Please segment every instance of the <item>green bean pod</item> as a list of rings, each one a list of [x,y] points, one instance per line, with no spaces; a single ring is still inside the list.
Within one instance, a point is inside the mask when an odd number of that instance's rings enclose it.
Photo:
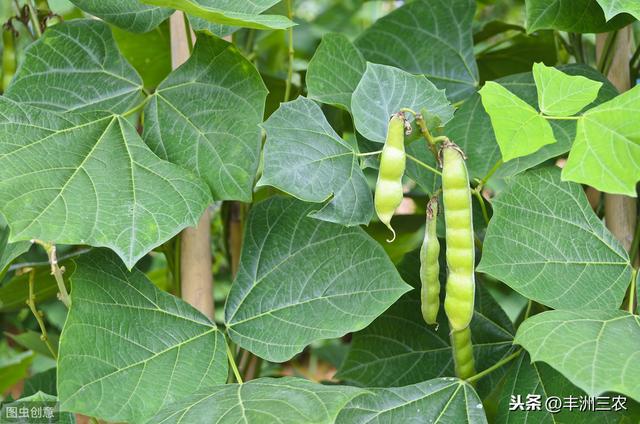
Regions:
[[[448,270],[445,301],[445,311],[449,320],[451,328],[458,331],[465,329],[472,319],[474,307],[475,281],[474,272],[475,250],[472,218],[471,191],[469,185],[469,180],[463,153],[455,144],[447,140],[443,144],[441,152],[442,158],[442,179],[446,235],[446,255]]]
[[[436,320],[440,305],[440,288],[439,273],[440,269],[438,260],[440,251],[440,246],[436,230],[437,225],[438,203],[438,198],[435,194],[427,204],[426,213],[426,223],[425,234],[420,252],[420,269],[421,291],[421,309],[424,320],[428,324],[437,324]]]
[[[2,92],[5,92],[13,77],[16,71],[16,56],[14,44],[14,35],[11,29],[3,29],[3,42],[2,65]]]
[[[466,379],[476,374],[473,353],[473,347],[471,339],[471,332],[469,327],[465,328],[465,329],[458,331],[453,330],[450,335],[455,367],[456,376],[461,379]]]
[[[390,242],[394,240],[396,235],[390,223],[396,209],[402,201],[403,195],[402,178],[404,174],[406,165],[406,155],[404,147],[404,142],[405,120],[403,114],[399,113],[392,116],[388,125],[386,141],[381,154],[379,172],[375,190],[375,197],[374,201],[376,213],[382,223],[383,223],[392,231],[393,235],[392,239],[386,241]]]

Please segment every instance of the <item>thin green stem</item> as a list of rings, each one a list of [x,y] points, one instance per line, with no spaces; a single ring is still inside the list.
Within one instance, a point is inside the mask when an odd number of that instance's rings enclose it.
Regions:
[[[549,116],[541,114],[542,117],[548,120],[579,120],[583,117],[581,116],[561,117],[559,116]]]
[[[483,186],[484,187],[488,181],[503,164],[503,160],[499,159],[487,173],[481,180],[477,187],[479,187],[478,191],[482,190]]]
[[[38,19],[37,10],[37,9],[33,3],[33,0],[28,0],[26,4],[27,4],[28,9],[32,26],[33,26],[33,30],[35,33],[36,38],[40,38],[42,35],[42,31],[40,27],[40,23]]]
[[[474,375],[466,380],[469,384],[470,383],[474,382],[482,378],[487,375],[503,366],[519,356],[523,350],[519,348],[519,350],[501,360],[492,366],[486,369],[481,372]]]
[[[357,153],[356,155],[357,157],[370,156],[377,155],[383,152],[380,150],[378,151],[362,153]]]
[[[427,164],[423,162],[409,154],[406,154],[407,158],[413,161],[419,165],[432,172],[436,174],[441,176],[442,174],[441,172]]]
[[[635,267],[632,272],[631,285],[630,283],[629,292],[628,307],[627,309],[630,314],[634,314],[635,312],[635,306],[636,304],[635,300],[636,296],[636,290],[637,282],[636,282],[638,270]]]
[[[474,189],[472,192],[477,199],[480,205],[482,213],[484,219],[486,224],[488,225],[490,220],[488,214],[485,202],[485,200],[482,195],[479,191]]]
[[[57,361],[57,354],[49,340],[48,335],[43,319],[43,313],[37,309],[35,302],[36,296],[34,292],[35,278],[35,270],[30,268],[28,281],[29,287],[29,295],[26,303],[36,319],[38,324],[41,331],[41,339],[45,344],[52,355]]]
[[[287,31],[288,31],[288,63],[287,78],[285,88],[284,102],[290,101],[293,73],[293,65],[295,52],[293,42],[293,27],[289,27]],[[287,0],[287,11],[289,19],[293,21],[293,9],[292,0]]]
[[[629,254],[630,261],[632,266],[636,263],[640,245],[640,219],[637,219],[636,226],[633,239],[630,247]]]
[[[243,381],[235,361],[235,359],[229,345],[229,343],[225,343],[228,360],[232,369],[237,382],[240,384],[243,384]]]
[[[533,301],[529,299],[528,301],[526,310],[524,316],[523,321],[529,318],[532,308]]]
[[[122,117],[126,117],[136,113],[145,107],[147,103],[151,100],[151,96],[147,96],[144,100],[137,105],[135,106],[131,109],[127,111],[122,114]]]
[[[42,246],[45,250],[49,258],[49,262],[51,267],[51,275],[53,275],[56,282],[58,286],[59,292],[59,298],[68,309],[71,305],[71,300],[68,293],[64,282],[63,275],[63,270],[59,266],[56,252],[56,248],[55,244],[48,243],[38,240],[33,240],[33,242]]]

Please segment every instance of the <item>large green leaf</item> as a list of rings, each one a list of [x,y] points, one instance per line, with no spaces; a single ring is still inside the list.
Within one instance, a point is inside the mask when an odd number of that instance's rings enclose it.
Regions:
[[[201,388],[225,383],[227,376],[227,363],[224,337],[211,321],[185,302],[158,289],[138,270],[129,273],[111,252],[96,250],[77,260],[77,270],[72,276],[72,304],[61,336],[58,366],[58,392],[62,409],[113,421],[140,422],[166,405],[192,393]]]
[[[536,84],[538,96],[539,109],[543,113],[550,116],[571,116],[578,113],[597,98],[599,91],[603,85],[603,82],[594,81],[582,76],[570,75],[566,74],[555,68],[546,66],[542,63],[536,63],[533,67],[533,74]]]
[[[39,391],[29,396],[21,398],[13,402],[3,404],[0,410],[0,422],[10,424],[28,424],[32,423],[45,424],[76,424],[76,418],[73,414],[66,412],[60,412],[58,408],[58,401],[56,397]],[[15,408],[15,411],[19,412],[18,417],[23,408],[26,408],[28,417],[24,417],[16,419],[8,418],[9,408]],[[53,416],[49,417],[44,415],[44,408],[50,408]],[[39,418],[38,413],[43,414]]]
[[[137,0],[120,0],[116,1],[94,0],[69,0],[82,10],[117,26],[132,32],[146,32],[152,30],[168,17],[173,11],[169,9],[145,5]]]
[[[239,345],[266,359],[277,362],[288,360],[314,340],[339,337],[346,333],[364,328],[409,289],[399,276],[383,249],[360,228],[342,226],[306,217],[314,206],[289,199],[275,197],[254,205],[248,219],[238,273],[227,300],[225,315],[229,335]]]
[[[339,106],[347,110],[351,110],[351,101],[352,95],[366,70],[366,63],[360,51],[342,34],[330,33],[324,36],[312,59],[309,63],[306,78],[306,82],[308,89],[308,96],[323,103]]]
[[[447,318],[441,309],[437,327],[427,325],[422,317],[420,304],[419,249],[405,256],[398,267],[404,280],[416,288],[405,295],[365,329],[354,334],[349,352],[336,377],[366,387],[392,387],[418,383],[433,378],[454,375],[454,370]],[[475,301],[476,310],[471,325],[472,337],[477,370],[486,369],[510,352],[515,331],[512,324],[504,312],[482,285],[478,285]],[[478,391],[487,393],[501,376],[502,372],[498,371],[479,382]],[[440,281],[444,284],[441,291],[443,299],[445,292],[446,270],[444,252],[442,248]]]
[[[542,147],[556,142],[552,128],[548,121],[543,117],[531,106],[504,87],[497,83],[490,81],[480,90],[483,105],[491,119],[496,139],[505,162],[519,157],[527,156],[537,151]]]
[[[353,95],[351,105],[355,126],[359,133],[369,140],[381,143],[385,142],[388,123],[391,116],[402,108],[409,108],[418,112],[424,110],[438,118],[443,125],[452,118],[454,110],[447,99],[444,90],[439,90],[425,77],[421,75],[413,75],[395,67],[371,63],[367,63],[366,70]]]
[[[524,353],[514,360],[507,372],[504,383],[499,391],[496,424],[534,423],[555,424],[574,422],[585,424],[603,424],[625,423],[625,417],[630,416],[634,412],[597,410],[589,409],[589,397],[561,374],[543,362],[532,363],[528,354]],[[576,406],[573,410],[569,409],[569,400],[566,406],[556,413],[549,412],[544,405],[548,397],[558,397],[564,400],[573,398]],[[529,409],[535,404],[528,400],[532,400],[539,395],[540,410]],[[630,408],[629,401],[625,407]],[[523,402],[521,407],[517,401]]]
[[[213,36],[201,34],[189,60],[165,79],[156,90],[145,110],[144,140],[159,157],[193,171],[208,183],[214,199],[250,201],[261,147],[261,132],[258,124],[262,122],[267,91],[256,69],[232,44]]]
[[[132,125],[122,117],[102,114],[61,115],[13,102],[3,97],[0,101],[0,207],[11,228],[11,241],[38,239],[63,244],[86,244],[109,247],[117,253],[130,268],[143,256],[187,226],[197,223],[203,211],[210,202],[210,195],[205,185],[187,171],[161,160],[151,152],[141,139]]]
[[[282,378],[262,378],[242,384],[228,384],[201,390],[185,399],[170,405],[148,422],[153,424],[186,423],[191,424],[219,422],[242,424],[265,423],[276,422],[282,424],[334,424],[338,414],[353,398],[367,392],[353,387],[332,385],[322,385],[298,378],[286,377]]]
[[[487,273],[505,283],[526,297],[543,304],[558,309],[583,308],[602,309],[615,309],[620,306],[631,277],[631,268],[627,254],[622,246],[606,228],[591,208],[580,185],[560,181],[560,170],[556,168],[541,168],[514,177],[506,190],[493,200],[494,215],[489,225],[485,239],[482,259],[477,271]]]
[[[274,4],[273,0],[253,0],[249,2],[237,2],[237,0],[141,0],[144,4],[159,6],[181,10],[190,15],[204,19],[215,24],[226,25],[258,29],[285,29],[295,25],[292,21],[281,15],[261,15],[255,12],[256,8],[268,4]],[[238,7],[238,3],[242,3],[242,7]]]
[[[640,402],[640,368],[637,363],[640,352],[640,322],[637,316],[621,311],[612,310],[608,311],[582,309],[569,311],[548,311],[532,317],[525,321],[518,330],[515,342],[523,346],[531,355],[532,360],[546,362],[591,396],[596,396],[608,391],[612,391],[626,395]]]
[[[19,102],[56,111],[93,111],[106,110],[116,113],[122,113],[130,109],[141,100],[142,80],[135,70],[122,56],[118,50],[110,29],[105,23],[95,20],[74,20],[48,28],[42,38],[30,45],[25,53],[25,57],[6,93],[6,97]]]
[[[480,95],[476,94],[466,101],[456,113],[454,117],[446,126],[446,134],[460,146],[468,156],[467,167],[472,178],[483,178],[501,156],[489,116],[482,106]],[[569,151],[574,138],[576,125],[575,121],[559,120],[550,121],[557,142],[544,146],[534,154],[512,160],[503,165],[499,170],[499,174],[503,176],[514,175],[538,164]],[[537,107],[538,101],[537,92],[532,73],[528,72],[502,78],[496,81],[533,107]],[[604,85],[592,106],[599,104],[616,96],[618,91],[598,72],[592,68],[584,65],[570,65],[558,68],[569,75],[581,75],[593,80],[602,81]]]
[[[22,394],[23,397],[29,396],[41,391],[52,395],[57,396],[56,380],[57,371],[55,367],[39,373],[34,374],[24,381],[24,386]]]
[[[604,11],[605,15],[608,20],[621,13],[627,13],[633,16],[640,21],[640,3],[636,0],[597,0],[600,5]]]
[[[297,100],[283,104],[263,125],[267,133],[267,141],[265,145],[263,174],[258,184],[260,186],[269,185],[277,188],[307,202],[326,203],[323,207],[311,212],[311,216],[325,221],[334,222],[350,226],[369,223],[373,212],[373,202],[370,188],[360,167],[353,147],[338,136],[327,121],[318,105],[314,102],[300,96]]]
[[[472,386],[461,380],[453,378],[440,378],[404,387],[376,389],[370,389],[371,393],[357,397],[348,404],[338,417],[336,424],[358,424],[435,423],[476,424],[487,423],[482,403]]]
[[[607,22],[612,16],[605,17],[602,8],[598,5],[598,1],[602,4],[607,0],[526,0],[526,24],[528,32],[533,32],[542,29],[553,29],[562,31],[582,33],[595,33],[606,32],[621,28],[632,21],[629,16],[621,16]]]
[[[605,192],[636,196],[636,184],[640,177],[640,120],[640,86],[637,86],[612,100],[590,110],[584,113],[579,121],[576,138],[565,168],[563,170],[562,179],[587,184]]]
[[[478,84],[478,72],[474,56],[472,34],[472,22],[476,3],[472,0],[417,0],[403,6],[379,20],[362,34],[356,41],[356,45],[363,53],[366,59],[372,62],[395,66],[414,74],[424,74],[440,88],[444,88],[448,97],[453,101],[464,99],[474,92]]]
[[[56,359],[55,357],[41,338],[43,334],[32,330],[28,330],[19,334],[14,334],[7,332],[3,334],[19,345],[33,352]],[[48,340],[55,354],[57,355],[57,350],[59,338],[55,333],[48,334]]]

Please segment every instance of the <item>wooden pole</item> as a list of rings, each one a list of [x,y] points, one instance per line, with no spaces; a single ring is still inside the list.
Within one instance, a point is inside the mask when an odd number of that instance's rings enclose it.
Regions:
[[[208,209],[203,215],[196,227],[184,229],[181,234],[181,254],[180,258],[181,292],[183,299],[207,316],[212,319],[214,314],[213,285],[210,233],[210,215]],[[190,48],[185,19],[182,11],[176,11],[170,18],[171,48],[172,69],[176,68],[183,64],[190,56]],[[192,32],[191,40],[195,40],[195,36]]]

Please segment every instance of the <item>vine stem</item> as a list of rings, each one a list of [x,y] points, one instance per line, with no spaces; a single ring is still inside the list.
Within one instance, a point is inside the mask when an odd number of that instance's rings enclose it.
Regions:
[[[359,157],[370,156],[377,155],[382,153],[382,150],[377,151],[362,153],[357,153],[356,156]]]
[[[583,117],[581,116],[574,116],[566,117],[554,116],[550,116],[541,114],[539,115],[548,120],[579,120]]]
[[[288,31],[288,64],[287,77],[286,81],[285,90],[284,101],[287,102],[290,100],[292,82],[293,74],[293,65],[295,52],[293,42],[293,27],[289,27],[287,31]],[[293,11],[292,0],[287,0],[287,10],[289,19],[293,21]]]
[[[29,295],[26,303],[36,319],[40,328],[41,332],[41,339],[45,344],[49,350],[53,357],[53,358],[57,360],[57,353],[53,348],[49,340],[48,335],[43,319],[43,313],[37,309],[35,302],[37,296],[34,294],[35,276],[35,269],[31,268],[26,270],[29,272],[29,277],[28,281],[29,287]]]
[[[32,240],[32,243],[38,244],[44,248],[48,256],[51,269],[51,274],[54,278],[58,286],[59,292],[59,298],[68,309],[71,305],[71,301],[64,282],[63,274],[64,270],[59,267],[58,262],[55,244],[47,243],[40,240]]]
[[[633,268],[631,282],[629,290],[628,309],[627,307],[629,314],[633,314],[635,313],[635,309],[636,287],[636,282],[638,270],[637,268]]]
[[[472,383],[480,379],[503,366],[519,356],[524,350],[520,349],[512,354],[504,358],[492,366],[482,371],[465,380],[469,383]]]
[[[436,169],[427,164],[423,162],[411,155],[407,153],[406,154],[407,158],[413,161],[419,165],[432,172],[438,175],[442,175],[442,173]]]
[[[42,31],[40,27],[40,25],[37,14],[37,10],[34,5],[33,0],[29,0],[26,2],[29,12],[30,18],[36,38],[40,38],[42,35]]]
[[[490,220],[488,214],[487,209],[485,204],[485,200],[482,195],[479,191],[474,189],[472,192],[477,199],[480,205],[482,214],[486,224],[488,225]]]
[[[225,343],[226,347],[226,351],[228,359],[229,362],[233,372],[236,379],[239,384],[243,384],[243,381],[235,361],[235,359],[232,352],[230,347],[230,343],[227,342]]]

